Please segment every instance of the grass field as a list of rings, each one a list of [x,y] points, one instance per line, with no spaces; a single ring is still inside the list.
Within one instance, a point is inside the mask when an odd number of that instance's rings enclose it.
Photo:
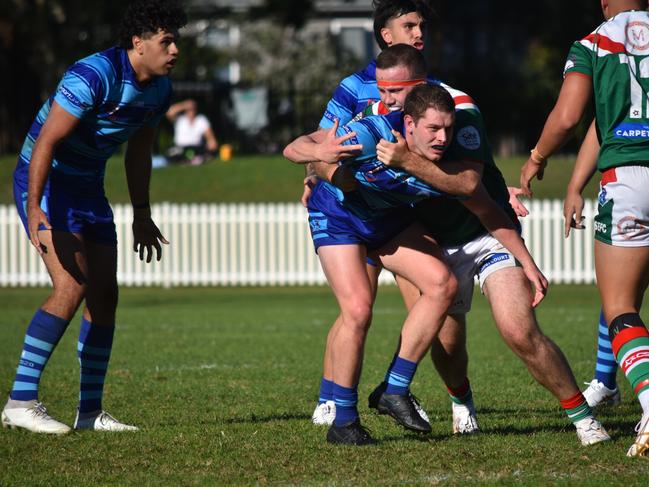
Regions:
[[[289,162],[281,156],[254,156],[250,157],[236,157],[228,162],[215,161],[198,167],[174,166],[154,170],[151,185],[151,202],[287,202],[299,200],[302,190],[303,168]],[[575,158],[565,157],[552,158],[544,181],[534,185],[535,198],[563,198]],[[123,159],[115,157],[108,163],[105,184],[109,199],[112,203],[129,202],[124,176]],[[1,156],[0,161],[0,204],[12,203],[12,172],[16,162],[16,156]],[[497,160],[508,184],[518,186],[520,168],[523,162],[523,157]],[[584,193],[586,197],[595,198],[598,181],[593,181]]]
[[[599,413],[614,441],[588,448],[579,446],[575,433],[554,399],[536,384],[498,337],[483,299],[477,295],[469,326],[470,373],[483,434],[473,437],[451,437],[450,403],[428,360],[419,368],[413,387],[431,416],[433,434],[422,437],[407,434],[389,419],[368,412],[364,398],[381,379],[391,357],[404,311],[394,287],[380,289],[360,390],[361,414],[380,444],[364,448],[336,448],[325,444],[326,428],[312,426],[309,419],[317,396],[323,341],[337,310],[328,289],[320,287],[300,288],[123,289],[118,315],[118,330],[106,388],[105,407],[121,419],[139,424],[141,431],[134,434],[73,434],[63,437],[44,437],[20,431],[0,431],[0,486],[39,485],[463,485],[647,485],[649,458],[631,459],[624,457],[641,411],[624,380],[622,406]],[[554,286],[538,314],[546,332],[562,346],[580,381],[592,378],[599,301],[592,286]],[[44,289],[1,289],[0,294],[0,391],[9,392],[27,320],[48,291]],[[41,396],[54,416],[68,423],[73,422],[78,375],[75,351],[79,324],[76,318],[51,360],[42,382]]]

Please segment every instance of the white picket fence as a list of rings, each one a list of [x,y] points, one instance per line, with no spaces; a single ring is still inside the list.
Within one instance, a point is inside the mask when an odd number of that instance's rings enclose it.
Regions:
[[[119,243],[118,254],[118,280],[124,286],[149,286],[264,285],[272,286],[318,284],[326,282],[309,238],[306,210],[298,203],[262,204],[165,204],[152,206],[153,218],[171,244],[164,247],[162,261],[148,264],[141,262],[132,250],[131,209],[129,205],[114,205],[114,211]],[[528,201],[530,215],[523,220],[523,235],[535,259],[550,281],[556,283],[594,283],[592,224],[584,231],[574,232],[568,240],[563,238],[562,202],[558,200]],[[14,206],[0,206],[0,286],[36,286],[49,284],[49,277],[39,257],[29,243]],[[584,213],[587,222],[591,222],[596,210],[596,201],[587,201]],[[390,273],[382,273],[381,283],[393,283]]]

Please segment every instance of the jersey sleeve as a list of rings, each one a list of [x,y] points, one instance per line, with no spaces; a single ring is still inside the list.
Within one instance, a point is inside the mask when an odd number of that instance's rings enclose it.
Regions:
[[[593,53],[581,42],[575,42],[570,49],[564,69],[564,78],[569,75],[576,73],[590,77],[593,75],[592,60]]]
[[[327,106],[319,125],[320,128],[326,129],[331,127],[337,119],[341,126],[350,122],[355,114],[353,112],[356,106],[358,97],[354,89],[354,85],[351,81],[352,76],[343,80],[337,88]]]
[[[480,112],[474,109],[458,110],[456,114],[453,139],[444,159],[455,161],[466,160],[483,164],[490,159],[490,150],[487,141],[484,120]]]
[[[102,101],[105,95],[106,87],[106,80],[96,67],[79,62],[72,66],[65,72],[63,77],[57,88],[54,99],[61,107],[76,118],[81,118]]]
[[[339,127],[336,133],[338,137],[354,132],[354,136],[344,142],[344,145],[350,145],[363,144],[362,151],[354,158],[358,160],[366,160],[376,156],[376,147],[381,138],[389,138],[384,136],[372,121],[368,119],[363,119]],[[389,140],[393,140],[392,136]]]

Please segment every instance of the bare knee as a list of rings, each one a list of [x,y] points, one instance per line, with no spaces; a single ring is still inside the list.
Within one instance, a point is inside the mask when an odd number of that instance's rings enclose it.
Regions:
[[[359,298],[351,301],[345,305],[341,313],[345,327],[349,329],[353,330],[357,333],[365,333],[370,326],[372,315],[372,310],[371,301]]]
[[[50,295],[43,306],[49,311],[58,316],[64,317],[70,319],[75,313],[86,295],[87,287],[84,283],[70,282],[63,283],[55,283]]]
[[[548,340],[538,327],[533,325],[522,327],[509,327],[507,331],[503,331],[503,335],[509,347],[520,357],[530,357],[541,351]]]
[[[458,284],[456,279],[452,272],[447,270],[436,274],[421,288],[422,297],[426,297],[434,300],[440,303],[444,303],[447,307],[451,305],[458,289]]]
[[[86,306],[93,323],[109,326],[114,325],[115,320],[115,316],[118,300],[118,288],[116,280],[111,280],[110,282],[104,283],[100,286],[90,286],[86,294]]]

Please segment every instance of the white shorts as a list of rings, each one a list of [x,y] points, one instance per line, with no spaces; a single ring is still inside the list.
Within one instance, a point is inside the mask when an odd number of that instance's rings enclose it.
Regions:
[[[518,264],[513,255],[489,234],[485,234],[464,245],[452,247],[444,247],[445,259],[458,280],[458,291],[455,300],[449,309],[449,314],[465,314],[470,310],[471,306],[474,284],[474,278],[478,277],[481,289],[489,275],[499,270],[517,266]]]
[[[649,246],[649,167],[641,166],[626,166],[609,169],[603,172],[598,200],[598,212],[594,222],[596,239],[609,245],[625,247],[638,247]]]

